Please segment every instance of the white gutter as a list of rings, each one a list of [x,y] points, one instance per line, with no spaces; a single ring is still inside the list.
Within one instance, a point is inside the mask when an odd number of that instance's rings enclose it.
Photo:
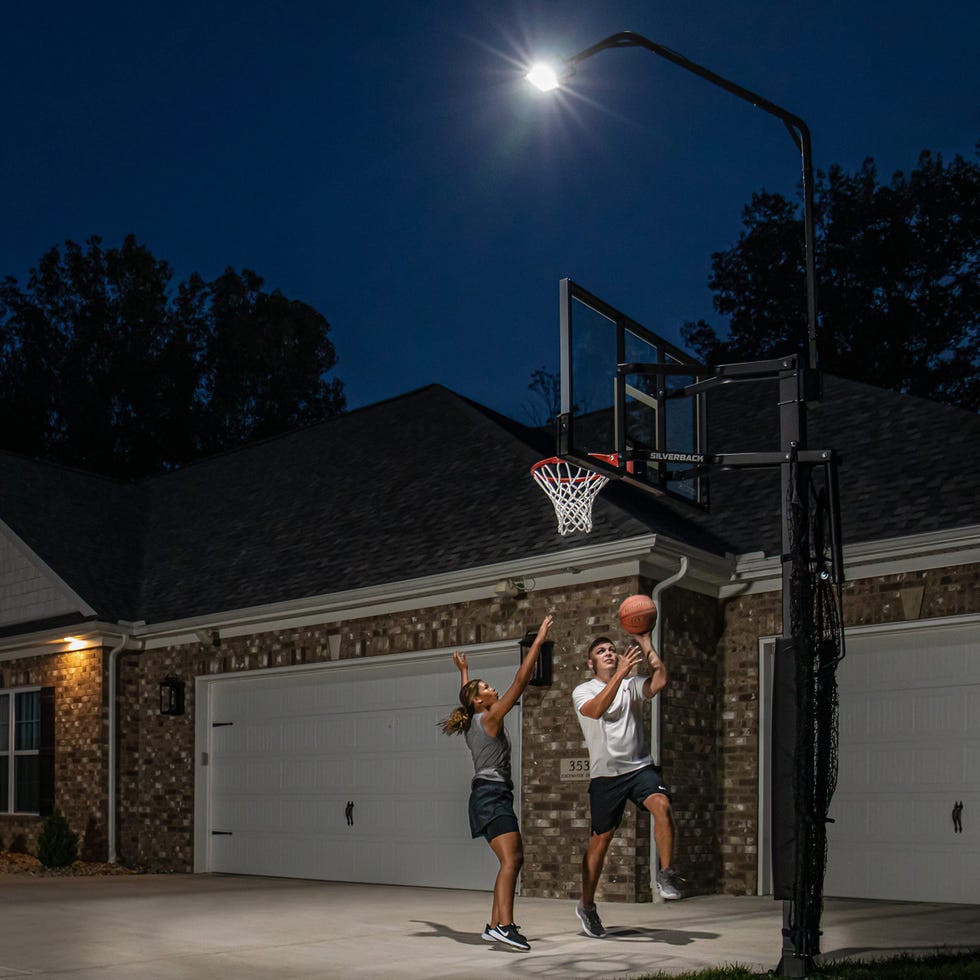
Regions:
[[[663,613],[661,599],[662,593],[685,577],[688,571],[688,556],[681,556],[679,560],[679,570],[672,576],[659,582],[653,590],[652,597],[658,608],[658,615],[652,639],[654,648],[662,660]],[[660,766],[662,714],[659,694],[651,703],[651,754],[655,765]],[[654,830],[654,822],[651,816],[650,827],[650,885],[653,902],[661,901],[656,885],[656,878],[658,866],[658,858]]]

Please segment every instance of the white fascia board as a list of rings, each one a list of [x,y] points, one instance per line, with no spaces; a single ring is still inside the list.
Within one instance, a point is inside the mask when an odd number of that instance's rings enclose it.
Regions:
[[[845,577],[851,581],[915,571],[919,571],[980,562],[980,525],[846,545],[843,550]],[[781,589],[781,565],[779,557],[754,553],[738,556],[732,581],[720,589],[720,598],[726,598],[741,595],[775,591]]]
[[[123,623],[114,624],[96,620],[91,620],[77,625],[45,629],[0,639],[0,662],[27,657],[65,653],[77,649],[88,649],[101,646],[113,646],[132,634],[132,625]],[[81,645],[74,646],[66,640],[69,635]],[[134,650],[139,648],[139,644],[134,644]]]
[[[18,552],[24,559],[38,568],[50,579],[53,584],[63,595],[67,603],[71,605],[83,616],[96,616],[96,610],[92,607],[73,589],[33,550],[0,518],[0,533],[14,550]]]

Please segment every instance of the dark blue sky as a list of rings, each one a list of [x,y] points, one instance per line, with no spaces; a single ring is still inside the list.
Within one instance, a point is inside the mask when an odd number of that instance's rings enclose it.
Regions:
[[[165,4],[95,3],[8,4],[2,17],[3,140],[0,144],[0,274],[20,278],[52,245],[97,234],[114,246],[129,232],[173,265],[178,279],[194,271],[211,278],[228,266],[256,269],[271,287],[314,305],[329,319],[351,408],[437,381],[506,413],[524,418],[530,372],[541,365],[557,369],[558,280],[568,275],[643,323],[675,339],[684,319],[714,318],[707,284],[711,253],[735,241],[743,205],[761,187],[794,195],[800,172],[799,155],[778,121],[644,50],[606,51],[580,66],[572,91],[557,98],[536,94],[522,79],[522,68],[534,54],[571,54],[621,29],[644,34],[802,116],[813,132],[815,166],[855,168],[873,155],[883,176],[913,167],[922,148],[972,157],[980,131],[980,6],[967,0],[810,0],[541,2],[441,0],[360,3],[179,0]]]

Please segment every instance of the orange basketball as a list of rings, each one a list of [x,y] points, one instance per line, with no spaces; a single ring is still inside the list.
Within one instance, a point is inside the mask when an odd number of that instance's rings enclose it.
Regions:
[[[646,595],[632,595],[625,599],[619,607],[619,617],[621,625],[626,632],[636,635],[650,632],[656,624],[658,611],[657,606],[653,599]]]

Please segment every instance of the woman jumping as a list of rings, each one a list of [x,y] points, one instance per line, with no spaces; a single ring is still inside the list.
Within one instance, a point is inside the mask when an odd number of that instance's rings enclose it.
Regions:
[[[474,761],[474,773],[469,801],[469,819],[472,836],[486,838],[500,865],[494,886],[491,918],[481,937],[489,942],[502,942],[522,950],[529,950],[530,946],[514,922],[513,911],[516,881],[523,863],[523,846],[517,818],[514,811],[513,783],[511,776],[511,748],[504,724],[505,716],[525,690],[532,676],[539,652],[553,623],[553,616],[549,614],[543,620],[533,643],[521,663],[513,681],[503,695],[480,679],[469,680],[466,656],[456,651],[452,657],[461,675],[460,705],[441,724],[444,734],[451,735],[463,732]]]

